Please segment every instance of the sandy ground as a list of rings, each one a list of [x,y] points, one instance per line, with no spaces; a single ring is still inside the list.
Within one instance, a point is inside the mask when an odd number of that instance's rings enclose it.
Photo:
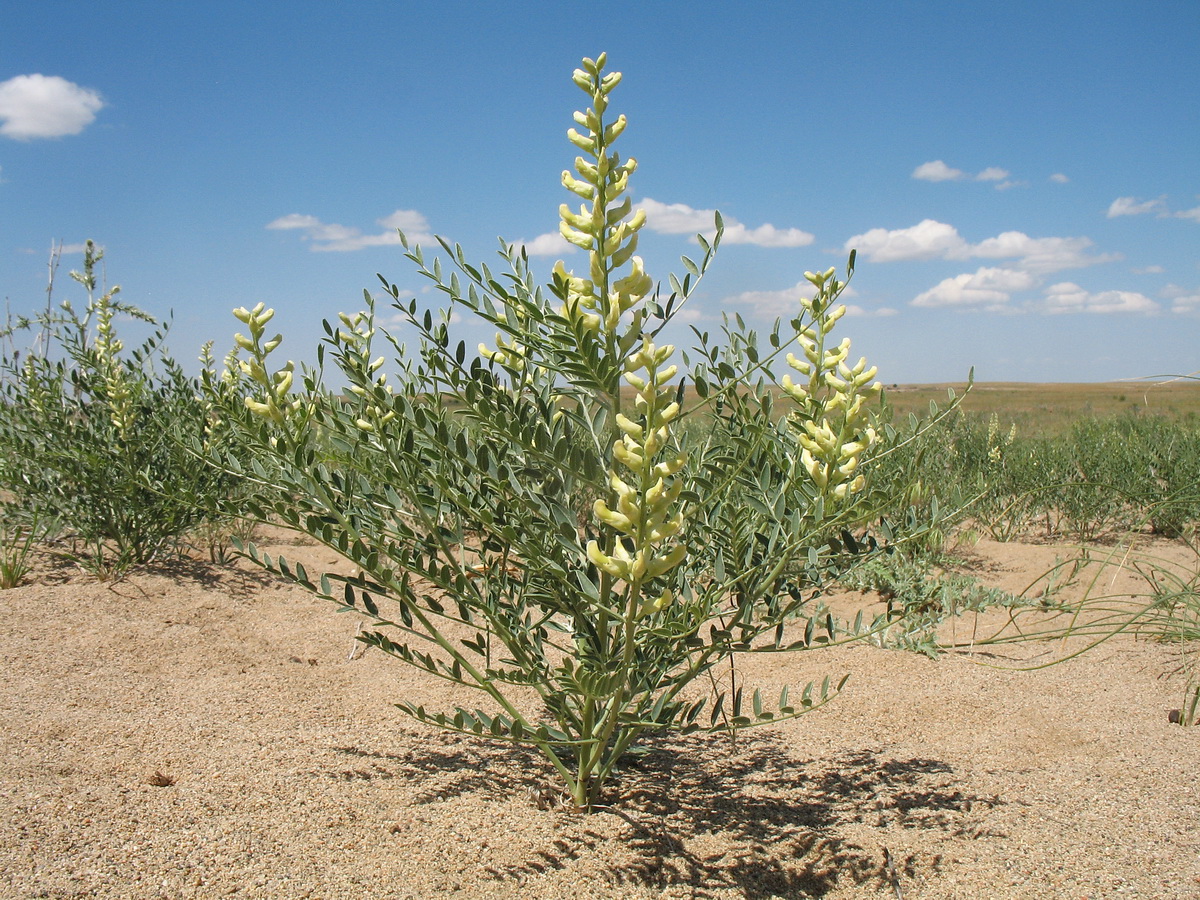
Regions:
[[[349,659],[357,620],[243,565],[220,570],[197,562],[104,585],[59,568],[0,596],[0,896],[7,898],[436,898],[1006,898],[1200,898],[1200,732],[1167,722],[1183,693],[1179,648],[1121,637],[1067,663],[1037,671],[1013,670],[1016,659],[1044,660],[1046,645],[929,658],[865,645],[800,655],[757,658],[742,670],[764,689],[850,671],[846,692],[835,703],[797,720],[730,740],[716,735],[660,741],[612,786],[611,809],[583,817],[555,804],[548,769],[535,755],[424,729],[390,705],[399,698],[449,706],[450,692],[376,652]],[[982,544],[973,549],[970,564],[987,582],[1019,589],[1062,554],[1052,547]],[[325,550],[286,547],[314,565],[337,563]],[[959,620],[960,637],[977,623]]]

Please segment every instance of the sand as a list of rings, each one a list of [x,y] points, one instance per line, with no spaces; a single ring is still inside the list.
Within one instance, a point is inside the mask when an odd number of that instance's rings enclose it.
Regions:
[[[453,692],[375,651],[351,654],[358,620],[241,562],[226,568],[188,561],[105,585],[59,565],[42,565],[28,584],[0,593],[0,892],[4,898],[796,898],[1200,898],[1200,730],[1168,722],[1185,689],[1179,647],[1124,636],[1060,665],[1032,672],[1018,669],[1062,649],[1037,643],[928,657],[866,645],[755,659],[742,666],[749,682],[769,689],[849,671],[847,689],[835,702],[797,720],[740,734],[652,740],[649,752],[612,784],[606,808],[584,817],[565,806],[547,767],[535,754],[428,730],[390,705],[401,698],[445,709]],[[969,551],[968,563],[987,582],[1019,590],[1067,551],[1057,547],[982,543]],[[314,567],[339,565],[330,551],[296,544],[283,549]],[[958,637],[999,620],[956,622]]]

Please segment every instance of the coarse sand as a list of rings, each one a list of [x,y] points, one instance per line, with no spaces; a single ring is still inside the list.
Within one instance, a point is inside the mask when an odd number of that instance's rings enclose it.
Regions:
[[[830,674],[852,673],[841,697],[801,718],[740,734],[653,738],[610,787],[605,808],[585,817],[568,809],[547,765],[535,753],[427,729],[392,706],[400,698],[436,709],[474,701],[375,650],[352,652],[358,619],[240,562],[230,568],[183,561],[109,585],[48,562],[25,585],[0,593],[0,892],[3,898],[667,898],[1020,898],[1200,898],[1200,731],[1167,721],[1184,699],[1181,647],[1124,635],[1049,669],[1027,669],[1075,647],[1044,643],[983,647],[934,659],[866,644],[746,659],[739,674],[766,694]],[[964,558],[983,582],[1019,591],[1069,551],[1054,547],[980,542]],[[266,540],[314,569],[344,566],[331,552],[272,531]],[[1004,615],[957,619],[956,637],[986,634]],[[852,595],[840,603],[875,603],[872,595]],[[1185,561],[1182,547],[1156,547]]]

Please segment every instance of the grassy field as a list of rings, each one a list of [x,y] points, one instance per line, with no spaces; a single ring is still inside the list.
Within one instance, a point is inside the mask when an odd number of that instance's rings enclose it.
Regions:
[[[985,417],[995,413],[1004,427],[1015,422],[1023,434],[1059,434],[1083,417],[1106,417],[1131,413],[1150,413],[1178,420],[1194,422],[1200,417],[1200,379],[1155,380],[1097,383],[1030,383],[1008,382],[976,383],[962,405],[965,412]],[[930,400],[945,405],[948,388],[961,395],[965,383],[937,384],[887,385],[887,396],[899,419],[911,412],[922,413],[928,411]]]

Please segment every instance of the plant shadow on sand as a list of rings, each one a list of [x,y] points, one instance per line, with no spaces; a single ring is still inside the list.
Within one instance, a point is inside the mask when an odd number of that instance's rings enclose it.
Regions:
[[[942,862],[935,853],[892,858],[890,872],[884,849],[900,828],[976,838],[988,835],[980,813],[1001,803],[997,797],[969,794],[948,764],[932,759],[893,759],[880,749],[858,749],[822,759],[797,756],[777,734],[741,735],[736,743],[713,736],[654,738],[627,760],[595,814],[623,819],[619,865],[605,873],[612,884],[644,887],[689,886],[697,897],[732,889],[750,900],[778,897],[821,897],[844,883],[890,890],[895,877],[937,872]],[[535,753],[441,734],[433,746],[395,755],[350,748],[337,748],[367,764],[338,774],[344,778],[421,777],[429,785],[412,801],[414,806],[467,793],[495,803],[523,794],[548,815],[571,816],[575,825],[521,863],[484,869],[492,879],[516,882],[565,867],[583,856],[603,853],[602,845],[617,839],[608,828],[588,827],[589,818],[567,811],[565,798],[545,787],[553,773]],[[865,847],[838,834],[844,824],[878,829],[878,845]]]

